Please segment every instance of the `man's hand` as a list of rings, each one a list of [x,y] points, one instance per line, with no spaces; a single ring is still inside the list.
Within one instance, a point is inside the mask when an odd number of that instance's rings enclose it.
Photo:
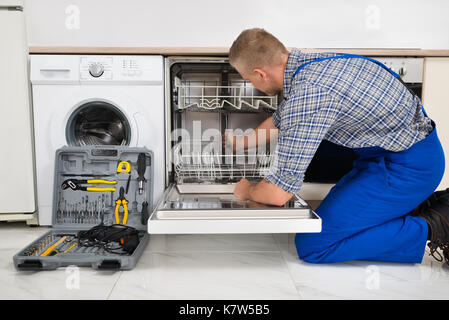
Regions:
[[[236,184],[234,191],[234,195],[235,195],[237,199],[242,200],[249,200],[249,191],[252,185],[247,179],[243,178]]]
[[[238,200],[251,200],[256,202],[278,206],[282,206],[294,195],[287,192],[275,185],[266,181],[265,179],[256,184],[253,184],[246,179],[242,178],[236,185],[234,190],[234,194]]]
[[[227,131],[223,134],[222,139],[223,143],[223,147],[229,147],[232,145],[234,152],[257,147],[260,143],[269,144],[273,138],[273,141],[277,139],[278,130],[275,126],[272,120],[271,116],[264,121],[250,133],[246,135],[242,135],[236,136],[231,131]]]

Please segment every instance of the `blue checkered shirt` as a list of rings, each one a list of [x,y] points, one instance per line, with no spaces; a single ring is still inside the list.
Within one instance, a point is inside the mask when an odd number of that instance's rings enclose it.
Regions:
[[[272,119],[279,131],[274,160],[269,172],[265,179],[290,193],[296,193],[300,190],[306,170],[323,138],[335,144],[351,148],[379,147],[396,152],[407,149],[427,136],[432,130],[431,120],[425,116],[420,106],[419,98],[412,95],[404,85],[389,72],[373,62],[359,58],[325,60],[308,64],[297,75],[293,76],[299,66],[312,60],[337,55],[333,53],[304,53],[294,48],[290,53],[284,75],[284,99],[274,113]]]

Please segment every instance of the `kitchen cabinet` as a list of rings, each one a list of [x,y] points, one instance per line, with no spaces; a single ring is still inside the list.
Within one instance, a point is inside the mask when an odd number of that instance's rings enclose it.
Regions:
[[[422,95],[422,99],[423,105],[428,115],[435,121],[437,128],[437,132],[444,150],[446,159],[446,169],[442,180],[437,190],[449,187],[449,173],[447,161],[449,157],[449,57],[430,57],[424,60],[423,86]]]

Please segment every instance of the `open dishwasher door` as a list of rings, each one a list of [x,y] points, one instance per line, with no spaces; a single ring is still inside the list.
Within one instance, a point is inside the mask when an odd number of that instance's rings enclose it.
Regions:
[[[274,160],[275,142],[270,140],[269,145],[236,150],[221,139],[229,132],[238,135],[243,135],[271,116],[278,107],[278,97],[266,95],[258,90],[248,81],[243,79],[229,63],[226,57],[167,57],[166,64],[165,91],[166,95],[166,188],[165,193],[159,200],[148,221],[148,233],[153,234],[291,233],[304,233],[321,232],[321,220],[304,200],[296,195],[282,207],[270,206],[250,201],[240,201],[233,194],[235,185],[240,179],[245,178],[252,182],[258,182],[266,176]]]
[[[223,194],[216,190],[212,193],[181,193],[176,185],[171,185],[167,190],[153,212],[148,222],[148,233],[153,234],[208,234],[231,233],[304,233],[321,232],[321,220],[306,202],[295,195],[283,207],[270,206],[250,201],[241,201],[235,198],[234,194],[229,192],[229,186],[223,188]],[[210,188],[215,189],[223,186],[211,185]]]

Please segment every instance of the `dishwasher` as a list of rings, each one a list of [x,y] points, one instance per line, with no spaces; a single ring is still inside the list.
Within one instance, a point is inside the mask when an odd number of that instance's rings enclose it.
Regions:
[[[148,221],[148,233],[153,234],[293,233],[312,232],[321,232],[321,219],[301,197],[294,195],[284,206],[274,206],[248,201],[238,200],[233,194],[235,184],[242,178],[255,182],[262,180],[268,173],[275,156],[275,143],[263,148],[257,147],[235,152],[221,142],[226,132],[232,132],[236,135],[245,134],[272,115],[279,105],[280,96],[267,96],[253,87],[250,82],[243,79],[224,57],[166,57],[165,62],[165,151],[166,165],[165,170],[166,190],[157,203]]]

